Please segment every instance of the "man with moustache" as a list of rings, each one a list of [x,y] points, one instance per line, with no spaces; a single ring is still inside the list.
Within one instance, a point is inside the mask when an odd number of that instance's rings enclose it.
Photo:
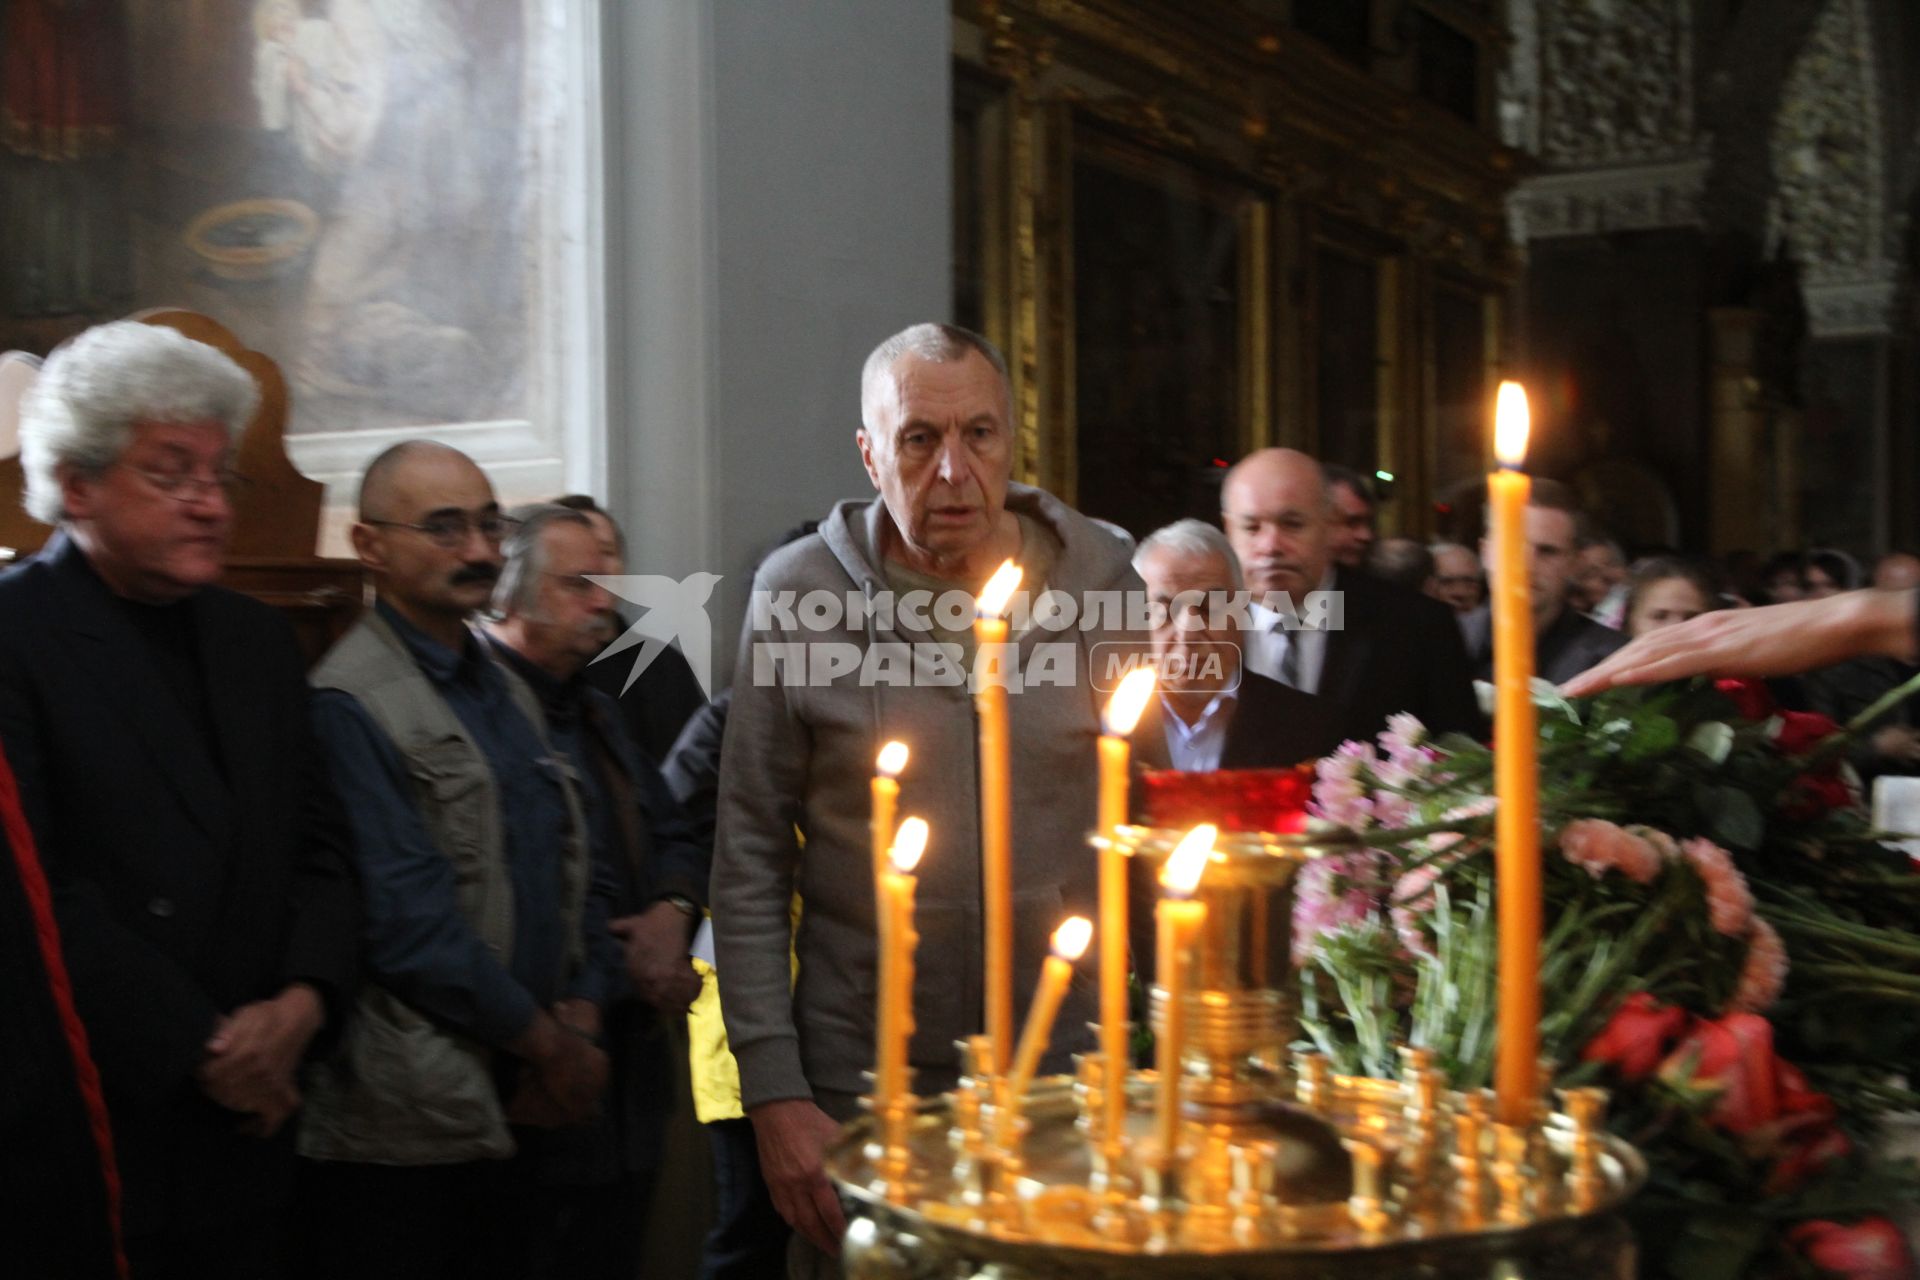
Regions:
[[[534,1276],[626,1280],[638,1273],[646,1213],[674,1084],[668,1055],[675,1047],[659,1016],[683,1016],[702,985],[688,958],[688,946],[704,905],[711,852],[695,842],[667,785],[630,738],[616,702],[584,679],[584,669],[618,629],[612,594],[594,578],[619,573],[622,567],[588,513],[558,504],[516,509],[486,635],[496,654],[538,696],[553,744],[579,777],[598,871],[611,883],[611,930],[628,944],[626,970],[633,994],[610,1001],[604,1020],[613,1073],[607,1106],[593,1124],[537,1139],[539,1244]]]
[[[1335,505],[1322,469],[1312,457],[1291,449],[1270,448],[1249,455],[1230,469],[1222,487],[1222,522],[1256,602],[1250,613],[1254,633],[1245,638],[1247,668],[1321,699],[1340,739],[1369,739],[1381,731],[1392,713],[1411,712],[1433,732],[1476,732],[1482,727],[1460,631],[1445,608],[1431,599],[1334,564],[1331,549]]]
[[[524,1276],[532,1271],[537,1199],[532,1162],[519,1157],[514,1127],[553,1128],[584,1123],[601,1103],[608,1072],[600,1007],[618,976],[617,953],[608,942],[604,899],[591,892],[589,837],[570,770],[549,744],[538,700],[468,626],[501,577],[501,541],[509,529],[486,476],[465,454],[438,444],[412,440],[381,453],[363,475],[352,542],[376,589],[376,603],[315,669],[316,722],[350,816],[363,889],[362,957],[368,974],[340,1053],[315,1072],[301,1129],[308,1273],[317,1277]]]
[[[822,1165],[837,1123],[852,1118],[873,1062],[875,934],[868,789],[877,751],[890,738],[911,744],[912,759],[901,780],[900,813],[926,817],[933,840],[920,867],[915,922],[924,964],[915,983],[910,1061],[923,1094],[951,1085],[957,1070],[956,1039],[983,1030],[982,900],[975,720],[966,682],[863,682],[860,670],[820,681],[757,661],[764,645],[871,655],[881,646],[946,646],[960,674],[972,669],[971,598],[1008,557],[1023,565],[1023,591],[1064,593],[1086,607],[1096,594],[1140,591],[1123,542],[1046,493],[1010,482],[1014,447],[1006,364],[987,340],[954,326],[923,324],[902,331],[877,346],[861,373],[859,451],[879,500],[841,502],[816,531],[770,554],[755,577],[756,600],[819,592],[896,602],[889,618],[867,609],[815,630],[769,611],[747,621],[724,738],[711,898],[725,1021],[769,1190],[780,1213],[818,1251],[836,1253],[845,1220]],[[1058,922],[1098,901],[1096,866],[1085,839],[1096,818],[1098,707],[1092,655],[1127,649],[1125,633],[1098,625],[1065,633],[1017,627],[1009,642],[1024,674],[1044,642],[1068,664],[1050,683],[1027,680],[1010,698],[1014,993],[1031,992]],[[1070,1052],[1091,1045],[1089,993],[1069,992],[1041,1071],[1068,1070]],[[967,617],[911,607],[913,592],[959,599]],[[788,913],[796,888],[803,903],[797,940]],[[789,960],[789,940],[797,941],[797,984]]]
[[[345,825],[310,730],[303,662],[289,626],[268,607],[217,586],[234,517],[234,445],[259,400],[253,379],[224,354],[166,327],[118,321],[88,330],[54,352],[22,406],[21,433],[28,513],[58,529],[39,555],[0,578],[0,742],[17,776],[19,808],[44,870],[75,1004],[101,1083],[121,1185],[125,1239],[133,1276],[273,1277],[283,1273],[283,1232],[295,1171],[289,1117],[301,1103],[296,1071],[340,1026],[353,992],[355,920]],[[11,1053],[0,1073],[0,1216],[34,1200],[11,1193],[16,1177],[40,1178],[100,1159],[90,1136],[42,1128],[44,1097],[73,1086],[75,1062],[63,1053],[19,1070]],[[77,1201],[72,1218],[7,1219],[12,1274],[41,1276],[35,1234],[69,1227],[77,1246],[108,1254],[107,1231],[77,1227],[89,1210]],[[34,1035],[32,1007],[6,1002],[7,1040]],[[41,1151],[36,1142],[82,1143]]]

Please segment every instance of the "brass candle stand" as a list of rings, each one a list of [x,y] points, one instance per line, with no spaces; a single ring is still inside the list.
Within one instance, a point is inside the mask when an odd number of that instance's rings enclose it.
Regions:
[[[1155,1073],[1127,1071],[1125,1132],[1104,1133],[1103,1098],[1115,1078],[1096,1054],[1082,1058],[1076,1076],[1039,1080],[1010,1126],[1003,1080],[979,1070],[988,1059],[978,1038],[964,1047],[965,1074],[946,1097],[855,1121],[829,1151],[828,1167],[850,1204],[845,1274],[858,1279],[1065,1280],[1098,1276],[1312,1277],[1317,1280],[1418,1274],[1431,1280],[1536,1280],[1632,1276],[1634,1243],[1616,1212],[1646,1177],[1640,1155],[1605,1131],[1602,1090],[1567,1090],[1557,1112],[1543,1100],[1531,1125],[1497,1124],[1487,1092],[1453,1090],[1427,1049],[1405,1048],[1397,1079],[1339,1076],[1319,1054],[1288,1052],[1295,1031],[1287,956],[1293,874],[1304,862],[1339,849],[1306,836],[1223,835],[1198,895],[1209,908],[1186,1017],[1178,1139],[1170,1152],[1153,1140]],[[1125,827],[1119,835],[1134,858],[1162,859],[1181,833]],[[1158,1030],[1172,1012],[1156,987],[1150,1015]]]

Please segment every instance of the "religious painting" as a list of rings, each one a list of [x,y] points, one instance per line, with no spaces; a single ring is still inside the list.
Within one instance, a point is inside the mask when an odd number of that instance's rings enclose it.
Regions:
[[[560,416],[553,370],[569,335],[556,317],[577,285],[558,269],[577,266],[586,183],[560,188],[590,162],[560,151],[579,145],[585,102],[578,0],[0,0],[6,37],[0,84],[5,113],[7,251],[0,300],[16,333],[24,316],[69,317],[65,332],[145,306],[181,306],[213,316],[281,365],[290,383],[295,456],[303,437],[366,437],[467,424],[547,424]],[[352,448],[327,455],[343,471],[358,463]]]

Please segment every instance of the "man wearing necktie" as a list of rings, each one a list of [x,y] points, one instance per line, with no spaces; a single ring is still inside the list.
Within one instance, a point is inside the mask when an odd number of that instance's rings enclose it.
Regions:
[[[1324,472],[1314,459],[1299,451],[1275,448],[1250,454],[1229,471],[1222,488],[1222,522],[1256,602],[1249,613],[1257,639],[1247,644],[1247,669],[1317,697],[1343,739],[1370,738],[1384,728],[1388,715],[1411,711],[1433,731],[1479,733],[1483,727],[1475,702],[1465,647],[1450,613],[1435,600],[1333,564],[1331,542],[1335,513]]]

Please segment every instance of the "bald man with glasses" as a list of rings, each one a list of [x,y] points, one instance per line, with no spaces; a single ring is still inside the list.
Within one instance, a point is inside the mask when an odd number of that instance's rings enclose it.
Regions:
[[[314,1073],[301,1132],[306,1264],[312,1276],[532,1275],[530,1202],[539,1194],[534,1163],[521,1152],[532,1131],[580,1126],[592,1116],[605,1090],[609,1060],[600,1047],[601,1009],[619,981],[621,954],[607,926],[605,881],[592,875],[588,831],[572,769],[551,745],[538,698],[470,628],[503,572],[502,539],[511,530],[484,472],[461,452],[419,440],[395,446],[372,461],[362,481],[352,544],[376,586],[376,604],[315,669],[316,722],[350,817],[363,894],[365,983],[341,1054]]]

